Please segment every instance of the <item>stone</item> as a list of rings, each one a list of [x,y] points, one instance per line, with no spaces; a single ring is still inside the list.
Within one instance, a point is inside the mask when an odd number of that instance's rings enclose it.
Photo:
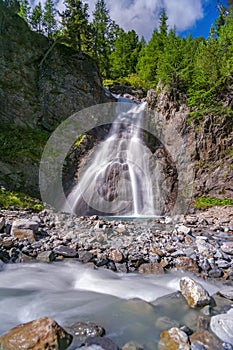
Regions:
[[[15,229],[24,230],[30,229],[31,230],[35,233],[38,231],[39,225],[37,221],[33,221],[29,219],[18,219],[13,222],[12,229],[13,235]]]
[[[102,337],[105,333],[105,329],[102,327],[92,322],[78,322],[76,323],[71,325],[67,327],[66,328],[68,332],[74,336],[77,336],[82,338],[85,337],[85,338],[89,336],[94,337]]]
[[[177,228],[178,233],[181,233],[188,234],[192,231],[191,230],[190,228],[185,226],[186,225],[182,225]]]
[[[60,255],[64,257],[69,258],[77,257],[78,255],[77,251],[74,250],[68,247],[63,245],[58,245],[60,246],[55,247],[53,250],[54,253],[58,255]]]
[[[4,217],[1,217],[0,220],[0,232],[4,227],[6,222]]]
[[[219,314],[211,317],[210,326],[211,329],[214,334],[223,341],[229,343],[233,346],[233,314]]]
[[[218,278],[222,277],[223,273],[218,267],[214,266],[213,269],[209,270],[208,272],[208,276],[212,278]]]
[[[199,269],[196,263],[192,258],[188,257],[184,257],[180,256],[181,257],[176,258],[174,262],[174,266],[177,268],[181,268],[187,270],[197,273],[199,272]]]
[[[0,349],[5,350],[19,350],[23,349],[38,350],[45,349],[64,350],[68,348],[72,341],[72,335],[68,334],[63,328],[59,326],[57,322],[47,317],[44,317],[39,319],[23,324],[16,326],[0,337]]]
[[[233,300],[233,289],[225,289],[221,290],[217,293],[227,299],[232,300]]]
[[[224,350],[221,342],[217,337],[208,331],[206,330],[198,330],[197,332],[193,333],[190,337],[191,344],[193,343],[197,343],[203,346],[205,350]]]
[[[41,262],[49,263],[55,260],[55,256],[53,252],[51,251],[45,251],[41,252],[38,254],[36,259]]]
[[[197,342],[192,342],[191,345],[191,350],[206,350],[206,347],[203,345]]]
[[[145,263],[141,264],[138,270],[139,273],[146,274],[164,274],[164,270],[162,266],[157,262],[151,262],[149,263]]]
[[[110,252],[109,255],[109,259],[112,260],[117,263],[121,263],[123,259],[123,254],[118,250],[114,250]]]
[[[136,343],[131,341],[131,342],[126,343],[122,348],[122,350],[143,350],[143,347],[140,345]]]
[[[117,231],[119,233],[126,233],[127,229],[126,231],[126,226],[123,224],[118,224],[118,227],[114,230]]]
[[[79,261],[84,262],[82,263],[87,263],[91,261],[93,258],[94,257],[92,253],[88,251],[79,251],[78,253],[79,257]]]
[[[9,249],[13,247],[14,243],[12,239],[12,238],[5,237],[2,242],[2,246],[7,249]]]
[[[190,350],[190,346],[189,339],[187,334],[176,327],[171,328],[171,329],[163,331],[160,335],[160,340],[158,344],[158,350],[171,350],[169,349],[176,350]]]
[[[202,287],[202,285],[192,279],[188,277],[182,277],[180,281],[180,290],[182,294],[185,298],[189,306],[193,308],[207,305],[211,303],[211,297],[210,297],[208,292]]]
[[[110,339],[106,337],[88,337],[85,342],[85,345],[89,346],[92,345],[97,345],[101,346],[104,350],[119,350],[118,346]]]
[[[13,232],[13,236],[14,238],[18,238],[20,240],[27,240],[31,242],[34,242],[35,240],[35,235],[33,230],[29,229],[22,229],[14,228]]]
[[[221,245],[221,249],[224,253],[228,254],[233,255],[233,242],[231,241],[227,242],[225,242]]]

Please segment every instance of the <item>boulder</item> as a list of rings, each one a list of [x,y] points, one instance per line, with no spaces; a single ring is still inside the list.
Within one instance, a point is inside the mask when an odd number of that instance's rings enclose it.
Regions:
[[[210,327],[213,333],[217,335],[217,337],[221,339],[223,341],[229,343],[233,345],[233,314],[231,313],[229,314],[219,314],[215,316],[212,317],[210,323]]]
[[[190,337],[191,344],[198,344],[203,347],[201,348],[199,349],[212,350],[222,350],[224,349],[220,340],[207,330],[198,330],[197,332],[193,333]],[[197,349],[198,349],[197,345],[196,348]]]
[[[190,350],[190,345],[188,335],[177,327],[174,327],[170,329],[165,331],[163,331],[160,335],[160,340],[158,346],[158,350]]]
[[[23,324],[17,326],[13,328],[8,332],[0,337],[0,349],[3,350],[30,350],[65,350],[71,344],[73,336],[69,334],[53,320],[47,317],[44,317],[39,319]]]
[[[189,306],[193,308],[198,307],[200,307],[211,304],[211,298],[208,293],[199,283],[188,277],[182,277],[180,281],[180,289],[182,294],[185,298]]]
[[[92,322],[78,322],[65,328],[69,331],[67,332],[71,333],[74,336],[81,337],[81,338],[90,336],[95,337],[100,337],[104,335],[105,333],[105,329],[102,327]]]

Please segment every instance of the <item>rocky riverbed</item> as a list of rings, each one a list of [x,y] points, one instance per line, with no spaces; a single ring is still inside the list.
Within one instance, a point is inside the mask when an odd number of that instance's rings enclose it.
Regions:
[[[20,263],[51,263],[71,261],[85,264],[92,269],[106,269],[121,273],[136,273],[162,276],[171,271],[178,272],[183,272],[184,276],[180,281],[180,291],[169,297],[164,297],[168,304],[179,303],[188,304],[190,309],[197,310],[195,322],[181,325],[171,320],[160,322],[161,338],[158,344],[158,349],[190,349],[194,350],[215,349],[233,349],[233,313],[231,307],[233,296],[232,282],[233,278],[233,207],[214,207],[205,211],[201,211],[175,218],[165,217],[137,219],[118,218],[78,217],[63,213],[55,213],[47,209],[37,213],[26,211],[13,211],[1,210],[0,215],[0,266],[4,272],[5,264]],[[72,339],[66,333],[77,337],[78,332],[87,332],[83,343],[90,349],[113,349],[118,347],[107,338],[103,336],[105,332],[99,325],[75,325],[61,332],[61,338],[65,337],[66,341],[58,341],[56,349],[64,349],[68,347]],[[190,277],[190,273],[206,282],[216,282],[219,287],[219,293],[212,296],[203,288],[201,283]],[[0,344],[4,350],[10,350],[9,339],[0,337]],[[46,323],[48,329],[57,331],[57,326],[50,320],[41,319],[42,324]],[[124,349],[141,349],[143,345],[129,343]],[[102,332],[83,331],[89,327]],[[98,336],[90,340],[89,335]],[[51,341],[54,347],[54,337]],[[18,333],[14,331],[16,339]],[[34,327],[33,324],[25,327]]]

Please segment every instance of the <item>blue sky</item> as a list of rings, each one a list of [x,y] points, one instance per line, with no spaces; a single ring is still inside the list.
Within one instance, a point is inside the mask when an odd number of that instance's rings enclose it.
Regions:
[[[194,37],[202,36],[207,37],[209,33],[210,28],[219,14],[219,11],[217,7],[218,3],[218,2],[214,0],[206,2],[203,2],[203,18],[196,21],[196,23],[191,27],[187,29],[187,30],[180,33],[183,36],[187,36],[191,33]],[[227,1],[225,0],[226,1],[221,1],[222,4],[227,7]]]
[[[201,36],[207,37],[211,26],[217,17],[219,12],[216,6],[220,3],[226,6],[227,0],[105,0],[108,9],[111,17],[114,20],[126,31],[133,29],[141,36],[144,36],[147,41],[150,39],[153,31],[159,24],[159,17],[163,8],[165,9],[168,16],[168,23],[170,27],[176,27],[177,33],[183,36],[188,36],[191,32],[194,37]],[[95,4],[97,0],[82,0],[89,5],[90,20],[94,10]],[[63,4],[64,0],[55,0],[60,11],[64,8]],[[40,0],[34,0],[36,4]],[[46,0],[42,0],[43,4]]]

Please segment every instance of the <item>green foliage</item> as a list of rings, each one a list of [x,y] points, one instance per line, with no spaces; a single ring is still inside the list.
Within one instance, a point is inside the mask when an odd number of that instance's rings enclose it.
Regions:
[[[43,16],[43,12],[41,2],[39,2],[35,7],[32,12],[31,14],[30,23],[33,29],[39,32],[42,32],[42,28],[43,24],[42,25]]]
[[[135,71],[138,59],[138,56],[142,48],[142,44],[139,40],[138,36],[134,30],[132,30],[126,33],[122,31],[116,40],[115,44],[115,48],[110,57],[111,63],[111,76],[113,79],[127,76],[136,72]]]
[[[65,0],[65,4],[66,8],[61,15],[62,19],[62,24],[63,28],[62,33],[64,37],[73,47],[79,51],[86,51],[86,47],[90,39],[89,34],[90,36],[90,30],[88,20],[88,7],[87,3],[83,4],[81,0]]]
[[[0,188],[0,208],[3,209],[17,208],[18,209],[26,209],[24,208],[30,209],[34,211],[39,211],[44,209],[44,207],[42,203],[38,200],[31,197],[23,193],[7,191],[5,188]]]
[[[6,162],[9,158],[12,161],[23,161],[27,158],[29,158],[36,162],[39,162],[43,150],[49,136],[48,132],[36,130],[28,127],[21,127],[11,124],[6,123],[2,123],[0,130],[0,145],[1,143],[0,152],[0,159]]]
[[[92,53],[94,58],[98,61],[101,73],[103,77],[109,77],[109,57],[111,50],[111,46],[109,36],[109,32],[111,21],[108,9],[107,11],[106,5],[104,0],[97,0],[95,7],[95,10],[93,14],[93,20],[91,24],[91,27],[93,35]]]
[[[197,199],[196,198],[195,207],[198,209],[205,209],[209,207],[216,206],[224,206],[228,205],[229,206],[233,206],[233,199],[227,198],[222,199],[213,197],[201,197]]]
[[[46,34],[50,39],[55,33],[56,29],[56,23],[55,16],[56,12],[54,6],[54,4],[52,0],[46,0],[44,9],[43,18],[43,27]]]
[[[29,1],[27,0],[20,0],[19,2],[20,6],[19,13],[18,11],[19,16],[25,20],[27,22],[28,22],[30,15],[31,7],[30,9]]]

